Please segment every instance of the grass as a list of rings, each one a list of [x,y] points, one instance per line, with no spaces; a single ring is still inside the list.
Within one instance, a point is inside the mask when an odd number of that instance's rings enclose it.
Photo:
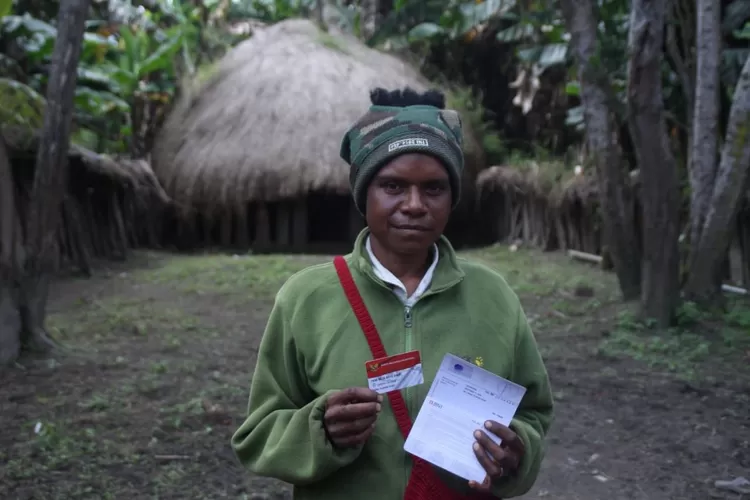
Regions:
[[[194,332],[199,326],[197,320],[187,311],[174,307],[164,307],[160,304],[147,302],[140,297],[109,297],[88,302],[82,307],[51,315],[49,321],[51,333],[58,339],[64,340],[87,339],[97,341],[113,336],[128,334],[134,336],[146,336],[152,334],[167,336],[175,332]]]
[[[509,247],[497,245],[492,247],[462,253],[465,257],[483,262],[499,271],[520,296],[548,297],[558,295],[561,300],[570,299],[573,291],[581,287],[588,287],[600,301],[609,302],[617,299],[616,281],[613,275],[603,273],[596,267],[573,261],[561,254],[544,253],[537,250],[527,250],[511,251]]]
[[[693,380],[701,376],[701,363],[711,361],[721,364],[728,361],[726,367],[730,372],[735,363],[741,365],[750,359],[750,305],[746,299],[730,299],[726,312],[720,313],[707,313],[699,310],[694,303],[686,302],[682,304],[677,313],[677,325],[665,331],[656,330],[649,323],[638,321],[632,309],[624,308],[619,312],[612,335],[601,344],[600,351],[603,355],[616,356],[626,355],[646,363],[651,367],[669,370],[686,379]]]
[[[155,269],[140,270],[133,273],[133,279],[148,284],[168,285],[178,291],[203,295],[211,294],[218,295],[230,295],[246,299],[271,300],[282,283],[293,274],[314,263],[322,262],[324,258],[311,256],[263,255],[258,256],[246,255],[206,255],[204,256],[176,256],[163,260],[163,265]]]
[[[750,307],[746,300],[734,300],[725,315],[718,317],[701,312],[691,303],[683,304],[678,312],[678,326],[667,331],[656,331],[647,324],[637,322],[632,306],[620,304],[616,279],[612,273],[604,273],[597,267],[570,260],[566,256],[525,249],[513,252],[509,247],[498,245],[460,253],[464,257],[482,262],[498,270],[526,304],[534,302],[530,315],[537,329],[554,328],[576,323],[577,327],[601,322],[603,313],[612,324],[611,332],[598,348],[604,356],[626,356],[692,377],[696,363],[712,356],[729,356],[750,348]],[[159,264],[128,273],[128,279],[145,287],[160,286],[187,297],[219,299],[222,306],[237,306],[253,301],[271,301],[278,289],[288,277],[307,266],[326,261],[324,256],[247,255],[165,256],[154,252],[148,257]],[[89,302],[81,302],[81,307],[51,316],[49,323],[54,336],[64,341],[79,339],[97,342],[110,338],[160,336],[165,350],[179,350],[187,333],[214,338],[220,333],[215,326],[202,320],[191,308],[190,302],[164,304],[140,296],[130,297],[113,296]],[[579,290],[586,290],[586,296],[581,296]]]

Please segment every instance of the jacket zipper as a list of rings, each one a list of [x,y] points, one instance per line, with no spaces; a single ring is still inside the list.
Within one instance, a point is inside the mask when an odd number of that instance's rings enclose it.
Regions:
[[[404,352],[411,352],[413,340],[412,335],[413,318],[412,311],[413,305],[411,306],[404,304],[404,326],[405,330],[404,341]],[[413,387],[407,387],[405,390],[405,401],[407,409],[410,412],[412,404],[412,395]],[[407,470],[409,462],[411,459],[408,453],[404,453],[404,463],[405,467],[404,470]],[[407,474],[405,479],[407,484],[409,479]]]
[[[412,314],[411,309],[413,309],[409,306],[405,306],[404,315],[404,325],[407,329],[412,327]]]
[[[409,352],[414,348],[412,347],[413,341],[413,336],[412,327],[413,325],[412,306],[404,305],[404,328],[405,326],[404,347],[405,347],[404,352]],[[411,394],[412,388],[406,388],[406,396],[407,402],[409,402],[408,406],[410,406],[411,398]]]

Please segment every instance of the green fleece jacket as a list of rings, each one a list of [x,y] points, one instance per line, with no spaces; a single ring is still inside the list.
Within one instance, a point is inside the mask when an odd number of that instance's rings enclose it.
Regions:
[[[289,279],[279,290],[259,349],[249,397],[249,414],[230,441],[239,460],[255,474],[276,478],[293,484],[295,499],[358,500],[402,500],[413,462],[403,449],[404,441],[386,397],[373,434],[364,446],[354,449],[335,449],[327,439],[322,422],[326,399],[332,392],[353,386],[368,387],[364,363],[372,358],[367,342],[345,296],[332,262],[306,268]],[[430,287],[411,309],[407,311],[391,289],[376,277],[365,249],[366,229],[358,237],[353,252],[345,257],[389,355],[415,350],[421,353],[425,383],[402,391],[412,419],[416,416],[446,352],[479,362],[486,369],[528,388],[511,426],[525,444],[526,452],[517,475],[497,482],[492,491],[500,499],[526,494],[536,480],[544,453],[544,438],[553,418],[553,403],[547,372],[517,296],[498,273],[483,265],[458,258],[445,237],[438,242],[439,260]],[[448,485],[465,493],[470,492],[466,480],[435,468]]]

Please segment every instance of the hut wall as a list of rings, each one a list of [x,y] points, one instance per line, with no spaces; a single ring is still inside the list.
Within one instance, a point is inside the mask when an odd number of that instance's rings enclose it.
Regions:
[[[231,209],[218,209],[214,207],[199,206],[189,210],[175,210],[168,214],[162,237],[165,246],[180,251],[203,251],[207,250],[264,253],[344,253],[350,251],[354,239],[364,226],[364,220],[354,207],[351,197],[323,192],[314,192],[303,198],[266,202],[252,202],[242,207]]]
[[[61,210],[61,217],[57,240],[57,270],[76,269],[86,275],[90,274],[94,259],[107,259],[122,260],[126,258],[128,250],[136,246],[157,245],[155,235],[149,226],[160,218],[149,207],[148,199],[138,199],[142,193],[119,177],[89,167],[81,156],[70,156],[69,161],[69,175],[65,196]],[[36,158],[29,152],[11,152],[10,158],[13,171],[15,195],[21,224],[25,227],[30,193],[32,189]]]

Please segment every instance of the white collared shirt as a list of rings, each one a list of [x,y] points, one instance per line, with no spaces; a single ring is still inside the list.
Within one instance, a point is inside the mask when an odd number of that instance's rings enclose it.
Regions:
[[[439,258],[437,245],[435,244],[433,250],[433,260],[415,291],[411,296],[407,296],[407,291],[405,285],[396,276],[383,266],[373,253],[369,235],[366,241],[366,248],[373,266],[374,274],[384,282],[393,286],[392,291],[406,307],[412,307],[417,300],[425,293],[431,283],[435,269],[438,263]]]

